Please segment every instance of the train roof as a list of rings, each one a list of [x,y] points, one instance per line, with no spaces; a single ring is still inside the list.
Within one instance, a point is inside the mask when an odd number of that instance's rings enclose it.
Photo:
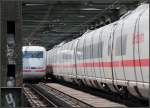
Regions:
[[[44,47],[40,46],[23,46],[22,49],[22,51],[28,51],[26,50],[31,51],[45,51],[46,49]]]

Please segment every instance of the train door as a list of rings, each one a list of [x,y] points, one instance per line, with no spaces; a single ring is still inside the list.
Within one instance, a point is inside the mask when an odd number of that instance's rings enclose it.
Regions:
[[[138,96],[142,96],[138,88],[140,88],[137,86],[144,86],[142,85],[143,79],[143,77],[141,73],[141,68],[139,64],[140,64],[139,51],[139,44],[137,43],[135,43],[135,41],[137,38],[137,37],[139,34],[137,30],[137,24],[138,18],[140,14],[140,13],[144,13],[141,11],[141,6],[138,10],[137,8],[135,12],[134,10],[133,13],[125,18],[123,18],[124,22],[124,25],[122,31],[122,40],[121,38],[122,44],[122,62],[123,70],[125,74],[127,84],[127,88],[129,92],[133,95]]]
[[[61,62],[59,61],[61,61],[60,57],[62,56],[58,56],[60,52],[60,48],[56,48],[58,49],[54,49],[54,55],[55,61],[54,59],[55,71],[56,71],[58,76],[61,76],[60,68],[62,68],[60,66]]]
[[[72,61],[71,63],[72,57],[72,49],[71,51],[72,46],[72,42],[68,42],[70,43],[66,44],[66,49],[65,47],[67,58],[67,73],[68,81],[70,81],[72,73],[72,66],[71,68]],[[67,47],[68,45],[68,49]]]
[[[122,90],[122,86],[126,86],[126,78],[125,73],[123,67],[123,60],[122,56],[124,55],[124,51],[121,49],[123,48],[122,43],[122,38],[124,37],[122,32],[124,27],[124,23],[121,19],[120,21],[116,23],[115,28],[113,32],[113,47],[112,58],[113,74],[114,79],[114,83],[116,86],[117,90]]]
[[[133,49],[134,61],[134,65],[137,77],[137,88],[135,88],[139,96],[149,97],[148,96],[148,87],[149,79],[148,75],[149,76],[148,66],[149,50],[148,52],[149,48],[148,42],[149,40],[149,27],[148,23],[149,21],[148,16],[147,16],[149,12],[148,11],[149,9],[142,9],[144,10],[140,12],[140,13],[136,19],[134,30],[133,37]],[[146,15],[146,10],[147,10],[147,14]]]
[[[55,75],[53,63],[54,59],[53,55],[52,51],[53,53],[53,49],[52,49],[49,54],[51,55],[49,55],[50,59],[50,62],[49,62],[52,69],[52,73]]]
[[[91,35],[93,34],[89,33],[86,35],[85,41],[85,45],[84,43],[85,47],[84,46],[85,54],[85,71],[87,74],[89,78],[93,76],[92,70],[91,67],[92,67],[91,63],[92,65],[91,60],[91,38],[92,36]]]
[[[57,66],[57,59],[56,55],[57,53],[57,49],[53,49],[53,58],[54,56],[53,61],[53,68],[55,69],[53,69],[57,76],[59,75],[58,69]]]
[[[71,50],[72,44],[71,43],[67,43],[65,48],[66,52],[66,54],[67,58],[66,56],[67,62],[67,68],[66,66],[67,72],[67,77],[69,77],[69,79],[72,72],[71,68],[73,68],[69,66],[71,66]],[[67,49],[67,47],[68,47],[68,48]]]
[[[99,33],[100,29],[97,29],[95,32],[93,37],[92,38],[92,48],[93,46],[92,50],[93,49],[92,51],[93,55],[92,53],[93,57],[93,68],[95,75],[95,79],[97,83],[97,88],[102,88],[101,84],[102,80],[101,82],[102,78],[101,73],[100,67],[101,68],[99,64],[100,64],[99,61]]]
[[[79,39],[78,39],[73,42],[73,46],[72,49],[74,53],[73,54],[72,62],[73,66],[73,74],[72,72],[73,78],[77,79],[76,78],[77,74],[77,60],[76,55],[77,45],[79,41]]]
[[[136,95],[137,97],[137,94],[135,90],[134,91],[134,86],[136,86],[137,77],[133,63],[134,59],[133,52],[133,39],[134,23],[135,23],[134,16],[133,17],[129,17],[128,20],[124,20],[124,27],[122,32],[124,39],[125,39],[126,36],[126,40],[123,40],[123,38],[122,38],[122,42],[125,42],[121,44],[123,45],[121,46],[124,46],[124,52],[125,50],[123,57],[123,68],[125,73],[127,84],[127,88],[129,92],[133,95]]]
[[[88,44],[89,42],[89,49],[88,47],[90,54],[90,55],[88,59],[89,59],[88,63],[87,61],[88,65],[87,67],[90,74],[90,85],[93,87],[97,87],[96,79],[96,75],[94,65],[94,59],[96,58],[93,54],[94,50],[93,52],[94,48],[93,50],[94,47],[93,46],[95,42],[94,43],[93,39],[96,35],[97,31],[96,33],[96,30],[89,33],[89,35]],[[95,50],[96,52],[98,51],[96,50]]]
[[[103,50],[102,54],[103,52],[102,56],[103,55],[102,59],[103,63],[103,67],[105,75],[105,81],[109,89],[110,89],[115,92],[117,91],[114,89],[113,82],[113,77],[112,70],[111,59],[112,47],[113,41],[113,37],[112,33],[114,29],[114,25],[109,25],[107,26],[106,26],[103,32],[102,39],[103,45],[103,49],[101,50]]]
[[[63,75],[65,79],[68,75],[68,73],[67,69],[68,71],[67,65],[68,67],[68,61],[66,53],[66,49],[68,49],[69,45],[68,47],[65,43],[65,45],[63,45],[62,53],[63,55],[63,61],[61,65],[62,65],[62,69],[61,70],[64,74]]]
[[[70,66],[69,68],[69,63],[70,59],[69,61],[70,57],[70,43],[66,43],[64,46],[63,44],[64,48],[63,52],[64,56],[64,61],[62,65],[64,66],[65,72],[65,78],[68,82],[69,73],[71,72],[69,70]]]
[[[57,57],[57,54],[59,50],[55,49],[54,50],[54,54],[53,52],[54,60],[54,70],[57,74],[58,77],[60,74],[58,65],[59,61],[58,63],[59,58],[58,60],[59,57]]]
[[[81,37],[77,45],[76,54],[76,60],[77,74],[77,79],[85,78],[86,76],[86,74],[85,74],[83,65],[84,61],[83,48],[84,41],[84,37]]]
[[[73,67],[74,69],[73,64],[73,52],[74,54],[73,50],[73,46],[74,42],[70,42],[69,47],[70,45],[69,54],[69,59],[68,70],[70,78],[71,79],[73,74]],[[72,80],[70,80],[70,81],[71,81]]]
[[[99,64],[101,76],[101,80],[102,82],[100,83],[106,83],[105,80],[105,76],[106,78],[103,66],[103,59],[102,61],[103,53],[103,43],[105,42],[102,41],[103,33],[103,29],[105,28],[102,28],[101,30],[100,28],[99,35],[98,42],[99,40],[98,45],[98,50],[99,60]],[[104,85],[103,84],[103,86],[104,86]]]
[[[65,72],[64,74],[65,71],[63,65],[62,65],[64,61],[63,54],[62,52],[64,47],[62,46],[58,48],[57,49],[57,55],[56,53],[57,57],[56,55],[57,63],[57,68],[56,66],[57,70],[57,71],[60,77],[61,80],[62,76],[64,76]]]
[[[69,75],[71,79],[73,75],[73,67],[74,69],[73,64],[74,64],[73,61],[73,56],[74,52],[73,47],[74,42],[73,40],[70,44],[70,52],[69,65],[68,63],[69,67]]]
[[[92,72],[91,68],[92,64],[91,66],[91,58],[90,60],[91,56],[91,51],[90,53],[91,49],[90,51],[91,47],[90,44],[91,38],[90,33],[86,34],[85,35],[84,41],[83,48],[84,52],[83,50],[84,54],[83,52],[84,58],[84,69],[86,76],[86,82],[90,87],[91,85],[90,78],[91,80],[92,76],[91,70]]]
[[[141,39],[144,39],[142,40],[141,41],[140,43],[140,40],[139,41],[139,45],[140,59],[142,61],[140,61],[142,72],[143,77],[144,77],[143,81],[144,83],[149,83],[149,76],[148,78],[149,74],[149,9],[147,9],[143,14],[140,19],[139,22],[139,26],[138,24],[139,30],[137,31],[141,34],[139,34],[140,37],[138,38]],[[149,85],[146,84],[145,87],[146,88],[148,88]]]
[[[143,79],[143,90],[141,91],[143,95],[143,96],[148,98],[149,94],[149,8],[145,10],[143,14],[139,19],[138,26],[137,24],[138,28],[138,31],[139,35],[138,33],[139,37],[138,40],[139,54],[140,60],[141,72]]]

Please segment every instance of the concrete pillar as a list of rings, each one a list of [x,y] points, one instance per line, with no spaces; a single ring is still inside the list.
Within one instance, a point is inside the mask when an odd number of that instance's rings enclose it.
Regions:
[[[22,16],[21,11],[22,13],[21,7],[21,3],[16,1],[9,1],[5,0],[7,1],[1,1],[0,4],[0,11],[1,9],[0,15],[1,15],[0,19],[0,24],[1,30],[0,28],[1,46],[1,82],[1,86],[6,86],[7,84],[8,77],[13,76],[11,77],[15,77],[16,81],[16,85],[15,83],[16,86],[22,85],[21,84],[22,81],[20,81],[22,76],[21,70],[22,66],[21,52],[22,42],[21,27],[22,23],[21,25]],[[11,65],[15,65],[14,67]]]
[[[21,106],[22,92],[22,88],[21,90],[23,80],[22,79],[22,58],[21,54],[22,40],[22,26],[21,28],[22,22],[22,7],[21,0],[0,0],[0,88],[1,86],[0,93],[0,99],[4,99],[2,100],[0,100],[0,107],[9,107],[12,105],[16,107],[20,107]],[[13,97],[12,100],[7,100],[11,98],[12,97]]]

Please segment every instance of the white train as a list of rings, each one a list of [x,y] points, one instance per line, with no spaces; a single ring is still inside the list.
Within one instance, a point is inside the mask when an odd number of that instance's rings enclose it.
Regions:
[[[138,97],[147,99],[149,96],[149,4],[142,4],[134,10],[127,14],[123,16],[117,21],[113,23],[92,31],[90,31],[84,34],[79,38],[65,44],[60,47],[53,48],[47,52],[47,59],[48,69],[56,78],[74,83],[87,85],[101,89],[108,90],[115,92],[120,92],[120,93],[128,91],[131,94]]]
[[[22,50],[23,54],[22,53],[23,63],[23,79],[26,80],[39,80],[43,78],[46,74],[46,49],[44,47],[38,46],[23,46]]]

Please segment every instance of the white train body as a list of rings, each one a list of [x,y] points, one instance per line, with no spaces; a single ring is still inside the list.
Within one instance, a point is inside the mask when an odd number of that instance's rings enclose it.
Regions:
[[[32,80],[42,79],[45,75],[46,73],[46,51],[44,47],[38,46],[25,46],[22,48],[23,56],[22,54],[23,58],[23,78],[29,80],[31,79]]]
[[[149,4],[142,4],[129,14],[121,18],[117,21],[113,23],[92,31],[86,33],[81,37],[63,45],[60,47],[55,48],[47,52],[47,62],[50,72],[52,72],[56,78],[61,79],[75,83],[80,83],[94,87],[102,89],[110,89],[111,91],[118,92],[126,89],[130,93],[135,96],[142,98],[148,98],[149,94]]]

